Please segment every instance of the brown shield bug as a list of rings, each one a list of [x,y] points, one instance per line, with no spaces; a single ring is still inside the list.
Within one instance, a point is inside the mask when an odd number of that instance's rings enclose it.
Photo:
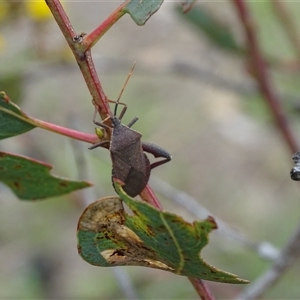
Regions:
[[[110,102],[115,103],[114,115],[110,116],[101,123],[95,120],[97,112],[96,108],[93,119],[94,124],[98,125],[109,133],[111,137],[110,141],[102,141],[93,145],[88,149],[93,149],[101,146],[104,147],[109,147],[112,163],[112,178],[116,178],[124,182],[123,190],[132,197],[136,196],[144,189],[148,182],[150,175],[150,170],[171,160],[171,156],[167,151],[160,147],[151,143],[147,143],[141,142],[142,134],[130,128],[139,119],[136,117],[126,126],[121,121],[127,109],[126,104],[119,101],[126,85],[132,73],[134,66],[133,66],[124,84],[117,101],[108,100]],[[150,162],[144,151],[152,154],[155,158],[162,157],[162,160],[150,164]],[[117,118],[117,109],[119,104],[124,106],[119,116]],[[101,139],[103,136],[103,132],[96,128],[96,133]],[[112,123],[108,126],[105,122],[109,121]]]

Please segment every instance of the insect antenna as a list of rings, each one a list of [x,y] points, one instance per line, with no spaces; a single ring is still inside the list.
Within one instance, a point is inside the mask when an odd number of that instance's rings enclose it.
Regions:
[[[121,112],[119,118],[121,120],[125,113],[127,109],[127,107],[125,103],[119,102],[120,99],[130,78],[132,74],[136,64],[136,62],[135,61],[128,75],[124,84],[120,93],[116,102],[115,103],[114,116],[118,115],[117,114],[117,109],[119,104],[125,105]]]

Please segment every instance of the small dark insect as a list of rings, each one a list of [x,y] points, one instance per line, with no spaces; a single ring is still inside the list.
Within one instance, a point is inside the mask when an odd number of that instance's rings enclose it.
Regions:
[[[295,166],[291,169],[290,174],[291,178],[296,181],[300,181],[300,152],[298,152],[294,154],[292,158],[295,164]]]
[[[96,108],[93,119],[94,124],[98,125],[109,132],[111,130],[111,141],[102,141],[90,147],[89,149],[93,149],[102,146],[109,146],[112,162],[112,178],[116,178],[124,182],[123,190],[132,197],[136,196],[144,189],[148,182],[150,175],[150,170],[171,160],[171,155],[164,149],[154,144],[141,142],[142,134],[130,128],[138,119],[136,116],[126,127],[121,121],[127,109],[127,105],[119,101],[126,85],[132,73],[134,65],[126,80],[117,101],[108,100],[111,102],[115,103],[114,115],[108,117],[105,121],[110,118],[111,124],[110,126],[104,123],[104,121],[100,123],[95,120],[97,112]],[[155,158],[162,157],[162,160],[150,164],[150,162],[144,151],[152,154]],[[118,118],[117,116],[117,109],[119,104],[124,106]],[[99,129],[95,131],[101,138],[104,133],[99,134]]]

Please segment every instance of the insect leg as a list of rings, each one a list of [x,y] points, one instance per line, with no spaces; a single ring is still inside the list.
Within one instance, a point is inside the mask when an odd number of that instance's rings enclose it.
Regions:
[[[129,128],[134,124],[135,124],[138,119],[138,117],[134,117],[132,121],[127,125]]]
[[[92,101],[95,107],[94,113],[93,116],[93,123],[96,125],[101,127],[105,129],[109,129],[111,128],[107,125],[103,123],[106,120],[110,118],[110,116],[109,116],[104,120],[101,122],[96,121],[96,117],[98,112],[96,102],[95,104],[94,100]],[[114,101],[108,100],[109,102],[113,102]]]
[[[151,168],[152,169],[158,166],[166,163],[171,160],[172,157],[171,156],[166,150],[157,145],[150,143],[143,142],[142,145],[143,151],[150,153],[155,157],[161,157],[165,158],[161,160],[151,164],[150,166]]]
[[[101,142],[94,144],[88,148],[90,150],[103,146],[106,144],[109,146],[109,143],[111,142],[107,141],[101,141]]]

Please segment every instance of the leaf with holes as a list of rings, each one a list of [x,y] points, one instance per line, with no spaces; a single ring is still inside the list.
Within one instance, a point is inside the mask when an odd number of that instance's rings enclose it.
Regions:
[[[4,92],[0,92],[0,139],[3,139],[21,134],[26,132],[36,127],[35,126],[25,121],[27,117],[25,113],[21,111],[19,107],[11,101],[8,97]]]
[[[119,197],[108,197],[100,199],[88,206],[79,219],[77,236],[78,240],[78,250],[83,259],[92,265],[108,267],[126,265],[147,267],[160,269],[180,275],[227,283],[247,283],[248,281],[239,278],[235,275],[219,270],[203,261],[199,254],[202,249],[208,242],[208,234],[217,227],[214,219],[210,217],[203,221],[196,221],[192,223],[185,222],[181,217],[171,213],[160,211],[144,202],[134,200],[124,193],[119,184],[115,182],[116,190],[134,214],[129,216],[124,210],[123,203]]]
[[[0,181],[9,186],[19,199],[30,200],[43,199],[49,197],[59,196],[91,185],[90,183],[82,181],[73,181],[53,176],[49,174],[51,166],[42,162],[22,156],[15,155],[8,153],[0,152]]]
[[[131,17],[137,25],[144,25],[149,18],[159,9],[164,0],[131,0],[123,9],[126,13],[130,14]]]

